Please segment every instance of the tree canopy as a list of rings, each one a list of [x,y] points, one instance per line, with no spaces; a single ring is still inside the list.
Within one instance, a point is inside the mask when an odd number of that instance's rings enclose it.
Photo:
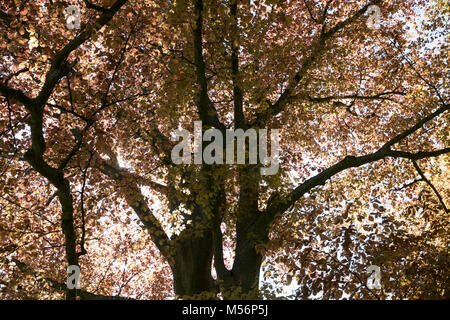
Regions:
[[[450,7],[447,0],[281,0],[145,0],[37,1],[7,0],[0,3],[0,299],[152,299],[179,298],[410,299],[450,299],[449,220],[449,92],[448,88],[449,20]],[[280,167],[275,175],[260,175],[261,164],[175,164],[171,158],[174,131],[181,128],[194,132],[194,121],[202,121],[203,132],[209,129],[280,130]],[[68,265],[81,267],[81,290],[66,288]],[[368,266],[380,266],[382,288],[367,286]],[[80,28],[68,28],[67,6],[79,7]],[[380,9],[379,26],[368,25],[371,5]]]

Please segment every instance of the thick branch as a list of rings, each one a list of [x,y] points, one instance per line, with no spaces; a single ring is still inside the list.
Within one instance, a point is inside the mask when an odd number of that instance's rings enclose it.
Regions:
[[[419,174],[421,176],[422,180],[426,182],[434,192],[438,198],[440,202],[443,207],[445,212],[448,213],[449,211],[444,202],[442,197],[432,183],[428,180],[423,172],[415,160],[412,160],[414,166],[416,170]],[[450,150],[448,151],[449,153],[450,151]]]
[[[32,141],[31,148],[25,153],[24,158],[38,172],[45,177],[57,188],[57,192],[62,209],[62,229],[65,237],[66,259],[69,265],[78,265],[78,256],[76,252],[76,235],[73,222],[73,198],[71,193],[69,181],[64,176],[63,167],[57,168],[50,167],[44,159],[44,155],[46,148],[43,130],[43,112],[50,96],[61,78],[65,76],[70,72],[76,61],[70,64],[66,60],[71,52],[75,50],[111,20],[114,15],[126,2],[126,0],[117,0],[112,6],[99,17],[96,22],[72,40],[59,51],[52,60],[50,69],[47,73],[45,82],[37,97],[33,99],[28,98],[24,93],[18,90],[8,88],[6,84],[0,86],[0,92],[7,97],[14,99],[24,104],[26,108],[30,111],[30,116],[31,137]],[[67,289],[66,294],[67,299],[76,299],[76,293],[74,289],[71,290]],[[82,145],[80,141],[73,150],[77,150]],[[69,161],[72,156],[72,151],[69,155]]]
[[[350,17],[338,23],[332,28],[326,32],[326,15],[329,8],[329,1],[323,13],[322,24],[322,29],[317,39],[312,45],[311,53],[303,59],[300,68],[289,82],[285,89],[274,104],[269,104],[269,109],[262,113],[257,114],[254,124],[260,126],[266,123],[271,118],[283,111],[285,106],[292,97],[293,92],[299,83],[310,69],[314,62],[315,62],[320,58],[326,47],[326,42],[345,27],[351,24],[362,16],[367,10],[370,5],[376,4],[381,2],[381,0],[374,0],[367,4]]]
[[[200,117],[203,123],[214,127],[220,130],[225,131],[225,126],[220,121],[218,117],[217,112],[209,98],[205,64],[203,54],[203,0],[195,0],[195,15],[196,19],[194,31],[194,51],[196,70],[197,83],[199,87],[197,102],[197,106]]]
[[[108,12],[109,9],[96,5],[87,0],[84,0],[84,2],[87,8],[91,9],[104,13]]]
[[[245,120],[243,110],[243,93],[241,88],[239,84],[240,80],[239,75],[239,32],[237,14],[237,0],[233,0],[231,6],[231,13],[233,20],[231,29],[231,33],[233,37],[231,40],[232,56],[231,55],[232,67],[233,95],[234,105],[234,115],[235,129],[241,128],[245,128]]]
[[[417,160],[430,157],[435,157],[443,154],[450,153],[450,148],[446,148],[439,150],[414,153],[392,150],[391,147],[396,143],[402,140],[416,131],[420,128],[427,122],[435,118],[449,109],[450,105],[444,105],[428,116],[423,118],[415,125],[396,136],[387,142],[377,151],[371,154],[357,157],[353,156],[347,156],[342,160],[307,180],[290,192],[288,196],[281,198],[268,204],[268,206],[261,216],[258,222],[260,228],[266,229],[272,222],[276,215],[282,214],[292,205],[306,193],[315,187],[322,185],[333,176],[349,168],[357,167],[383,159],[387,157],[400,158],[406,158],[412,160]]]
[[[117,161],[113,164],[110,164],[103,160],[100,160],[100,168],[101,172],[117,182],[119,187],[123,187],[123,192],[125,199],[130,207],[134,210],[149,233],[153,241],[164,257],[169,258],[170,254],[170,249],[172,246],[172,242],[169,238],[158,220],[148,206],[145,198],[132,174],[129,174],[127,170],[118,166]]]
[[[17,101],[21,103],[29,110],[34,107],[33,106],[33,100],[27,96],[20,90],[13,89],[7,86],[6,84],[0,83],[0,91],[2,95],[10,99]]]
[[[388,91],[386,92],[380,93],[373,95],[366,96],[362,95],[355,94],[353,95],[334,95],[323,97],[315,97],[305,96],[304,98],[311,102],[316,102],[318,103],[323,102],[327,102],[335,100],[345,99],[366,100],[391,100],[391,98],[386,96],[393,95],[405,95],[405,93],[400,91]]]
[[[25,273],[30,274],[35,277],[37,282],[44,282],[50,285],[50,287],[56,290],[64,291],[67,287],[66,284],[61,283],[49,277],[42,277],[42,274],[36,271],[29,265],[17,259],[10,259],[2,258],[3,261],[7,263],[14,263],[18,267],[21,272]],[[117,296],[109,296],[96,294],[80,289],[76,289],[76,295],[82,300],[130,300],[129,298]]]
[[[117,11],[125,4],[127,0],[117,0],[111,7],[111,8],[102,13],[102,14],[93,25],[88,26],[85,30],[72,40],[59,51],[51,61],[51,67],[47,74],[45,82],[36,100],[38,106],[43,106],[47,101],[60,79],[70,71],[71,66],[66,63],[65,62],[71,52],[75,50],[111,20]]]

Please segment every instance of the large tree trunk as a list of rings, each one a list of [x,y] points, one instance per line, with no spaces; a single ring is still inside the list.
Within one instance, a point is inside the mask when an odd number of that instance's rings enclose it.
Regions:
[[[183,297],[187,297],[206,292],[213,294],[217,293],[219,287],[212,276],[213,247],[212,236],[211,232],[204,232],[202,237],[192,238],[186,238],[178,243],[174,263],[172,267],[174,283],[174,290],[176,295]],[[232,269],[226,277],[222,279],[218,274],[218,280],[222,281],[223,288],[228,289],[239,287],[244,298],[254,298],[258,297],[258,289],[260,268],[263,260],[262,256],[256,252],[252,245],[253,242],[248,239],[242,239],[237,242],[235,261]]]
[[[260,215],[258,208],[258,200],[260,176],[258,165],[249,165],[239,172],[240,197],[237,211],[236,232],[236,244],[235,257],[232,270],[226,270],[223,263],[221,239],[220,223],[223,221],[225,204],[226,203],[224,182],[214,172],[214,167],[206,166],[201,169],[207,182],[202,191],[207,194],[213,191],[214,195],[208,198],[205,204],[192,203],[192,224],[178,236],[175,245],[174,263],[172,267],[174,282],[174,290],[177,295],[187,297],[204,292],[209,292],[213,294],[222,289],[227,290],[239,288],[243,298],[258,298],[259,274],[263,256],[255,251],[256,244],[265,244],[268,239],[267,229],[255,224]],[[214,253],[217,278],[220,283],[215,282],[211,274]],[[204,208],[211,209],[209,217],[205,212]],[[172,207],[177,207],[177,201],[172,200]],[[214,240],[214,235],[218,236],[221,240]],[[225,291],[223,296],[227,297]]]
[[[258,208],[259,185],[261,178],[258,165],[248,165],[240,170],[239,174],[240,196],[237,211],[236,234],[236,246],[234,263],[231,272],[233,285],[241,288],[243,294],[256,293],[258,288],[260,268],[264,257],[256,251],[257,244],[263,244],[267,243],[268,237],[267,229],[259,227],[256,223],[260,215]],[[255,298],[254,294],[250,294],[249,298]]]
[[[174,283],[174,290],[176,295],[183,297],[188,297],[205,292],[216,293],[218,288],[211,274],[212,266],[212,254],[210,257],[211,248],[204,248],[204,239],[187,240],[184,246],[177,250],[174,267],[172,266]],[[250,299],[258,296],[259,273],[262,261],[262,257],[255,252],[247,251],[241,253],[231,272],[231,277],[224,279],[224,288],[235,288],[239,287],[244,298],[251,293]]]
[[[215,284],[211,274],[212,264],[212,236],[210,232],[204,232],[202,237],[182,239],[177,245],[175,257],[175,262],[172,268],[174,281],[174,289],[176,295],[183,296],[190,296],[204,292],[211,292],[215,291]]]
[[[259,277],[261,264],[263,260],[262,256],[256,253],[254,249],[247,247],[236,251],[236,256],[232,271],[232,280],[233,286],[237,286],[241,288],[242,294],[246,295],[252,293],[249,298],[256,298],[258,291]]]

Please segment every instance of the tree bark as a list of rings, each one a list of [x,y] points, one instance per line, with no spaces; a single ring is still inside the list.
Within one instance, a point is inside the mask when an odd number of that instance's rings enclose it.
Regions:
[[[203,236],[195,238],[193,237],[185,237],[176,244],[175,262],[172,268],[174,281],[174,290],[176,295],[183,296],[190,296],[204,292],[215,292],[215,283],[211,273],[212,269],[212,258],[213,254],[212,239],[212,233],[208,231],[203,233]],[[186,230],[188,233],[190,230]]]

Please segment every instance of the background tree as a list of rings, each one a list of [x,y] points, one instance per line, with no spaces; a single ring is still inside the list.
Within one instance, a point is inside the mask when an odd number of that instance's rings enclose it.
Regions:
[[[448,1],[301,1],[178,0],[174,1],[2,1],[0,18],[1,38],[0,198],[1,292],[2,298],[59,298],[64,290],[66,299],[100,299],[113,297],[164,298],[169,296],[241,298],[276,297],[281,285],[295,284],[294,298],[449,298],[448,171],[448,18]],[[180,126],[193,132],[193,121],[201,120],[205,129],[281,129],[281,168],[276,176],[260,176],[260,165],[174,165],[170,158],[172,148],[171,133]],[[82,290],[65,289],[66,265],[80,265],[82,272]],[[71,3],[81,8],[81,30],[68,30],[63,10]],[[366,268],[373,264],[382,267],[382,290],[367,288]],[[368,29],[366,12],[370,5],[379,5],[382,17],[380,29]]]

